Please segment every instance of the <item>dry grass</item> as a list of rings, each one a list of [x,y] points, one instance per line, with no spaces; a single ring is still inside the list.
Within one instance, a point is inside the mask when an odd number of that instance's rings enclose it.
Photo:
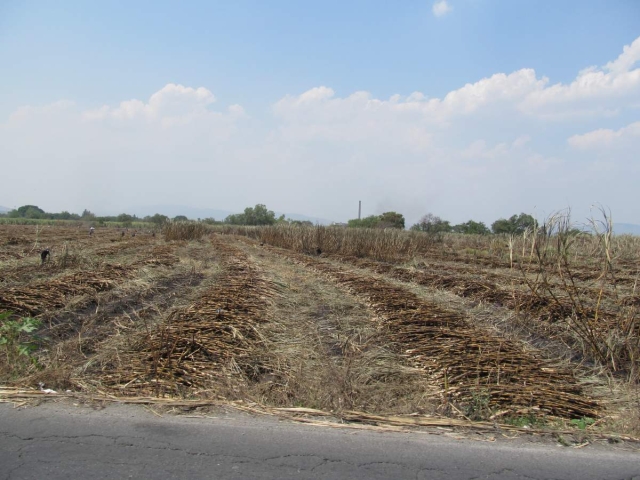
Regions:
[[[640,241],[636,237],[612,235],[607,217],[601,222],[597,233],[591,235],[571,233],[572,224],[567,216],[557,215],[548,220],[544,230],[515,237],[446,235],[441,243],[410,244],[411,234],[392,232],[400,237],[405,234],[403,254],[383,249],[385,232],[372,231],[368,245],[377,245],[377,249],[362,249],[357,238],[361,231],[355,231],[352,238],[341,229],[319,228],[308,229],[272,227],[268,229],[252,228],[236,232],[262,242],[313,255],[314,245],[327,238],[321,256],[364,267],[384,276],[453,294],[466,300],[469,309],[481,305],[485,318],[475,322],[496,330],[498,335],[542,349],[541,354],[548,359],[562,357],[579,376],[592,375],[591,379],[584,377],[585,391],[602,400],[608,409],[598,422],[599,427],[611,431],[619,428],[634,435],[640,430],[640,405],[633,395],[622,392],[637,391],[640,351],[637,311],[640,306],[638,287],[640,276]],[[499,323],[491,314],[501,309]],[[353,245],[345,245],[346,239],[354,239]],[[374,262],[376,258],[390,263]]]
[[[433,241],[435,237],[420,233],[391,230],[368,230],[317,226],[312,228],[293,226],[251,227],[224,227],[223,232],[243,235],[267,244],[306,254],[336,255],[345,261],[362,263],[368,259],[396,263],[421,263],[432,266],[420,272],[379,264],[371,266],[375,271],[431,288],[447,289],[461,296],[504,306],[536,322],[536,334],[569,345],[573,359],[634,383],[640,379],[640,322],[638,315],[640,296],[638,285],[640,278],[640,239],[628,236],[613,237],[610,219],[604,211],[602,220],[593,220],[594,234],[577,234],[567,211],[551,216],[537,232],[527,231],[522,236],[491,236],[445,235],[442,242]],[[448,274],[442,272],[441,266],[448,270],[451,264],[456,264],[456,271]],[[498,270],[509,272],[500,279],[493,272]]]
[[[191,222],[170,222],[165,224],[162,230],[165,239],[168,241],[185,240],[183,241],[199,240],[209,232],[207,226],[201,223]]]
[[[634,434],[640,425],[635,354],[638,263],[633,240],[608,236],[566,237],[574,243],[558,243],[557,233],[516,238],[444,236],[442,241],[413,232],[355,230],[323,227],[224,227],[225,233],[241,233],[244,237],[213,235],[212,241],[156,238],[149,235],[121,236],[119,230],[100,229],[90,238],[84,230],[46,227],[0,226],[0,301],[7,308],[38,316],[45,324],[38,362],[13,379],[0,367],[0,381],[35,387],[41,381],[51,388],[129,396],[148,395],[204,399],[251,400],[273,407],[291,408],[302,407],[338,412],[343,419],[417,413],[473,419],[524,415],[599,416],[597,426]],[[591,352],[592,346],[572,326],[584,320],[590,334],[598,335],[604,359]],[[39,248],[53,247],[52,261],[40,266]],[[590,396],[617,400],[595,407]],[[287,248],[281,251],[259,246],[260,242]],[[558,356],[571,362],[558,367]],[[120,270],[122,275],[105,275]]]
[[[573,337],[573,343],[580,346],[582,356],[613,375],[626,377],[632,384],[640,381],[640,321],[638,309],[640,305],[636,291],[637,273],[626,268],[630,253],[624,249],[621,253],[612,234],[612,224],[610,218],[605,213],[601,224],[594,222],[596,233],[588,236],[572,233],[572,224],[568,214],[557,214],[547,219],[541,231],[532,236],[529,263],[520,267],[524,281],[531,292],[533,302],[546,305],[558,313],[556,320],[565,326]],[[589,263],[580,263],[578,258],[588,252]],[[640,264],[631,262],[631,267],[638,269]],[[633,284],[624,280],[633,278]]]
[[[396,261],[426,251],[437,243],[433,236],[416,232],[409,232],[392,229],[378,229],[374,230],[319,226],[313,227],[302,227],[291,225],[278,225],[263,227],[247,227],[229,226],[217,227],[220,232],[227,234],[243,235],[271,245],[303,253],[315,253],[319,248],[321,252],[362,257],[367,257],[381,260]]]
[[[256,376],[265,368],[256,363],[252,353],[261,339],[256,327],[265,308],[264,303],[270,292],[270,286],[261,277],[258,271],[237,250],[214,239],[210,248],[220,255],[222,267],[215,284],[208,288],[200,290],[199,295],[187,306],[170,312],[152,325],[145,324],[145,328],[130,336],[115,357],[102,362],[100,370],[93,369],[93,374],[99,377],[102,387],[126,395],[152,394],[157,396],[174,395],[194,395],[201,394],[208,389],[225,384],[227,377],[238,377],[239,383]]]
[[[409,365],[427,372],[431,383],[439,386],[439,393],[446,402],[457,403],[468,411],[476,410],[481,402],[488,408],[497,408],[516,411],[526,408],[561,416],[597,416],[597,405],[583,396],[581,389],[571,372],[554,363],[543,360],[533,352],[525,351],[516,344],[473,326],[463,317],[455,313],[421,301],[408,290],[378,279],[302,255],[289,253],[297,262],[323,273],[353,293],[367,299],[372,307],[384,320],[385,339],[399,351],[403,352]]]
[[[389,349],[388,343],[381,333],[382,321],[361,301],[310,270],[302,269],[280,257],[265,253],[259,248],[245,247],[255,261],[279,288],[268,314],[268,322],[259,327],[264,340],[261,363],[273,366],[246,392],[259,403],[281,407],[304,407],[336,412],[355,410],[383,413],[434,413],[435,407],[427,395],[433,392],[422,372],[406,365],[403,358]]]
[[[42,381],[52,386],[67,388],[76,385],[72,380],[73,372],[97,352],[96,346],[129,323],[131,316],[144,315],[173,303],[175,293],[201,279],[190,257],[199,247],[184,247],[179,243],[167,245],[149,235],[134,238],[122,237],[119,231],[98,232],[91,238],[82,234],[74,241],[75,230],[59,229],[47,233],[47,241],[53,245],[62,245],[66,248],[53,255],[52,259],[43,265],[26,255],[16,259],[14,264],[5,267],[12,275],[10,286],[0,289],[0,310],[9,310],[22,315],[35,315],[45,326],[38,332],[40,349],[34,356],[30,368],[17,378],[11,365],[0,364],[0,381],[21,382],[32,386]],[[11,237],[15,239],[20,232],[13,231]],[[27,242],[11,242],[19,247]],[[179,252],[185,261],[180,265],[180,259]],[[78,257],[83,261],[69,261]],[[22,227],[3,227],[17,229]]]

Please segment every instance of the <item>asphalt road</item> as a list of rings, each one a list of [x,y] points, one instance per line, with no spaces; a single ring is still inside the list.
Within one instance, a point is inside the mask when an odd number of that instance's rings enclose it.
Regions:
[[[115,406],[100,410],[52,404],[31,408],[14,409],[11,404],[0,404],[0,479],[156,479],[405,479],[640,479],[640,454],[589,447],[578,449],[513,441],[491,443],[456,439],[425,433],[395,433],[314,427],[274,419],[222,413],[214,414],[215,418],[158,417],[139,407]]]

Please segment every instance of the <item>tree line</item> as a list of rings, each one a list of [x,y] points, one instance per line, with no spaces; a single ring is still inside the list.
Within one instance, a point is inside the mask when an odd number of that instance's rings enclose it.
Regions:
[[[123,225],[130,225],[134,222],[143,222],[150,223],[160,226],[168,222],[191,221],[187,216],[179,215],[172,218],[159,213],[142,217],[125,213],[113,216],[98,216],[86,209],[80,214],[65,211],[58,213],[49,213],[34,205],[25,205],[0,215],[0,217],[51,220],[70,220],[91,222],[99,225],[109,222],[116,222]],[[275,213],[262,204],[258,204],[254,207],[248,207],[242,213],[229,215],[222,221],[218,221],[213,218],[198,218],[196,221],[211,225],[218,224],[243,225],[271,225],[279,223],[284,223],[303,226],[313,226],[313,222],[288,219],[283,215],[276,217]]]
[[[442,233],[451,232],[465,234],[476,234],[480,235],[495,234],[521,234],[526,230],[534,230],[538,224],[536,220],[530,215],[523,213],[517,215],[513,215],[507,219],[503,218],[499,219],[492,223],[490,228],[483,222],[477,222],[472,220],[456,225],[451,225],[449,221],[444,220],[437,216],[432,214],[428,214],[422,217],[419,222],[412,226],[410,230],[432,233]]]
[[[100,225],[109,222],[116,222],[125,225],[130,225],[134,222],[143,222],[152,223],[160,225],[170,220],[170,218],[164,215],[158,214],[151,216],[140,217],[125,213],[113,216],[98,216],[86,209],[80,214],[64,211],[57,213],[50,213],[45,211],[39,207],[34,205],[25,205],[0,215],[0,217],[51,220],[61,220],[84,221]],[[186,216],[180,215],[173,218],[174,221],[188,221]]]
[[[514,215],[507,219],[502,218],[492,223],[490,229],[484,222],[471,220],[455,225],[431,213],[422,216],[418,222],[410,227],[410,231],[418,231],[432,234],[453,233],[485,235],[492,234],[521,234],[527,229],[533,229],[537,224],[535,219],[530,215],[524,213]],[[380,215],[373,215],[359,219],[350,219],[346,226],[356,228],[388,228],[405,229],[405,220],[403,215],[396,212],[386,212]]]
[[[410,227],[410,231],[417,231],[431,234],[454,233],[483,235],[494,234],[522,234],[525,230],[535,228],[537,224],[536,220],[530,215],[523,213],[506,218],[497,219],[489,228],[485,223],[472,220],[454,225],[431,212],[422,217],[418,222]],[[160,226],[171,221],[190,221],[185,215],[179,215],[172,218],[158,213],[149,216],[141,217],[124,213],[114,216],[98,216],[86,209],[80,214],[71,213],[67,211],[56,213],[48,213],[34,205],[25,205],[0,216],[15,218],[88,221],[99,225],[108,222],[116,222],[125,226],[130,225],[134,222],[146,222]],[[211,218],[198,219],[201,223],[212,224],[244,225],[253,226],[284,224],[303,226],[313,226],[313,222],[288,219],[283,215],[277,217],[273,211],[268,209],[264,204],[258,204],[253,207],[246,207],[242,213],[229,215],[222,222]],[[347,222],[346,227],[351,228],[391,228],[404,230],[406,228],[404,215],[390,210],[379,215],[373,215],[358,219],[352,219]]]

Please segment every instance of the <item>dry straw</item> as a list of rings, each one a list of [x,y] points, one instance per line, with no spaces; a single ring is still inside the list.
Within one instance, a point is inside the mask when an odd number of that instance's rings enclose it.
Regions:
[[[598,417],[598,404],[584,396],[581,387],[571,372],[530,352],[525,351],[520,345],[495,336],[485,330],[475,327],[459,314],[421,300],[408,290],[368,275],[363,275],[305,255],[283,253],[301,264],[321,272],[356,295],[368,299],[371,306],[385,322],[387,338],[412,366],[428,372],[430,380],[440,386],[440,394],[446,402],[461,405],[469,412],[479,408],[482,403],[488,409],[506,409],[512,411],[527,408],[553,415],[575,417]]]
[[[637,291],[640,274],[640,238],[614,235],[611,214],[600,207],[598,217],[590,219],[590,228],[580,228],[572,222],[569,211],[554,213],[542,224],[519,235],[491,236],[449,234],[437,237],[420,232],[410,232],[391,229],[362,229],[318,226],[312,227],[281,225],[262,227],[223,226],[222,233],[243,235],[267,244],[306,254],[338,255],[342,260],[369,259],[394,263],[406,263],[421,259],[470,265],[481,278],[473,279],[433,271],[420,273],[409,273],[396,268],[376,266],[378,272],[431,287],[448,289],[459,295],[501,305],[548,324],[537,333],[552,335],[575,351],[573,357],[597,369],[602,367],[609,373],[636,382],[640,376],[640,321],[638,317],[640,298]],[[508,269],[511,282],[500,285],[481,276],[491,273],[485,269]]]
[[[213,247],[222,257],[223,269],[216,286],[204,291],[200,298],[188,307],[172,312],[166,321],[156,326],[148,325],[130,350],[122,352],[99,373],[102,385],[121,394],[129,395],[150,394],[158,396],[179,395],[201,389],[230,375],[240,374],[240,378],[251,378],[259,374],[262,367],[255,364],[254,350],[261,341],[256,326],[263,318],[272,289],[242,252],[213,238]]]
[[[206,225],[196,222],[168,222],[163,228],[162,232],[164,236],[165,240],[199,240],[208,233],[208,229]]]

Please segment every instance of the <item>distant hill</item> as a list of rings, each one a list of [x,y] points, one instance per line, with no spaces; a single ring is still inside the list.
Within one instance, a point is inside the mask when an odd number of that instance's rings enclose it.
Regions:
[[[640,235],[640,225],[635,224],[621,223],[614,223],[614,234],[625,234]]]
[[[6,213],[10,211],[11,210],[13,209],[11,209],[6,207],[0,206],[0,213]]]

